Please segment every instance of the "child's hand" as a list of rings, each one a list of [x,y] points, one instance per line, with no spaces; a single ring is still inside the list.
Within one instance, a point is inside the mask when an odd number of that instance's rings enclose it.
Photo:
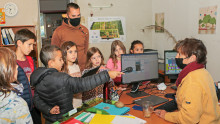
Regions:
[[[108,73],[111,79],[115,79],[115,78],[120,76],[121,74],[125,74],[123,72],[115,71],[108,71]]]
[[[60,110],[59,106],[55,105],[57,106],[55,106],[50,110],[50,114],[60,114]]]
[[[70,76],[75,77],[81,77],[81,73],[79,72],[74,73],[70,74]]]

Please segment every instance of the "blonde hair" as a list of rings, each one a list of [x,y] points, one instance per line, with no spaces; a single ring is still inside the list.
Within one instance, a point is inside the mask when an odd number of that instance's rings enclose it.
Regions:
[[[88,49],[87,54],[86,67],[87,68],[92,68],[92,62],[90,60],[93,55],[97,52],[100,54],[101,58],[101,65],[106,65],[104,63],[104,59],[103,55],[100,50],[96,47],[92,47]]]
[[[126,49],[123,43],[119,40],[116,40],[112,42],[111,47],[111,53],[109,58],[112,58],[113,62],[115,68],[118,68],[116,63],[118,62],[117,57],[115,53],[116,47],[118,44],[119,48],[120,46],[123,51],[125,55],[126,53]]]
[[[7,92],[10,92],[15,89],[12,87],[10,83],[14,82],[15,80],[15,75],[17,63],[16,62],[16,56],[15,52],[11,50],[8,48],[1,47],[0,50],[0,71],[1,69],[0,78],[0,91],[4,93],[1,95],[4,95],[5,93],[5,98]]]

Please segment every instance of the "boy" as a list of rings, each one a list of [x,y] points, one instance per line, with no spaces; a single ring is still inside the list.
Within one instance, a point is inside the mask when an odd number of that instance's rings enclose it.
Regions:
[[[23,94],[21,90],[20,92],[21,92],[20,96],[26,101],[29,107],[30,112],[33,119],[34,124],[41,124],[41,117],[40,113],[37,109],[33,107],[33,101],[32,96],[34,96],[34,91],[30,86],[30,76],[36,67],[35,66],[32,57],[28,56],[33,49],[36,39],[36,38],[35,34],[27,29],[22,29],[18,31],[17,31],[15,35],[15,40],[16,52],[18,68],[18,73],[17,78],[18,82],[22,84],[24,89],[23,90]],[[17,89],[14,85],[13,86]]]
[[[43,114],[43,115],[46,119],[46,123],[51,123],[56,121],[62,118],[62,115],[73,109],[72,102],[72,100],[73,94],[81,92],[90,90],[96,87],[97,86],[109,81],[111,77],[112,78],[116,78],[114,77],[119,76],[124,73],[121,72],[113,71],[106,72],[108,71],[99,72],[101,73],[95,75],[86,77],[87,78],[82,78],[72,77],[65,73],[60,72],[63,65],[62,53],[61,52],[60,48],[59,48],[55,46],[46,46],[44,47],[43,47],[40,53],[40,57],[41,61],[45,66],[37,69],[32,73],[31,78],[31,85],[35,87],[36,92],[35,90],[34,102],[36,106]],[[50,109],[53,106],[59,106],[60,112],[60,114],[55,114],[53,115],[49,113]],[[41,102],[44,101],[45,103]]]

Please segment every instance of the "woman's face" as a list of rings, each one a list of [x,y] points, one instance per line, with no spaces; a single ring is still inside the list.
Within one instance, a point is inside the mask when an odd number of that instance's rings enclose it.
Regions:
[[[191,56],[189,57],[188,57],[181,52],[181,50],[178,50],[176,57],[177,58],[183,58],[183,64],[187,64],[186,65],[192,62],[193,62],[191,58],[190,60]]]
[[[121,54],[124,54],[124,52],[121,47],[117,45],[115,50],[115,54],[117,57],[117,59],[121,59]]]
[[[77,57],[77,50],[76,46],[72,46],[68,51],[67,49],[67,59],[66,57],[67,61],[67,62],[74,63],[76,61]]]
[[[93,67],[96,67],[101,65],[101,63],[102,59],[100,54],[98,53],[100,52],[96,52],[95,55],[94,53],[90,59],[91,62]]]

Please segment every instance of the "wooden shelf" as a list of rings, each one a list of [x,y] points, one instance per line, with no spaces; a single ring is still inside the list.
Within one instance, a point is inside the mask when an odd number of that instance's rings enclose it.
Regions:
[[[16,26],[0,26],[0,47],[7,47],[15,51],[16,49],[15,45],[13,44],[5,45],[1,43],[3,43],[2,38],[3,40],[2,35],[2,29],[7,29],[11,28],[14,33],[14,34],[19,30],[23,29],[27,29],[31,31],[36,35],[36,30],[35,25],[20,25]],[[34,44],[34,49],[30,54],[31,57],[33,57],[36,63],[35,63],[38,68],[38,57],[37,44],[37,40],[35,46]]]

